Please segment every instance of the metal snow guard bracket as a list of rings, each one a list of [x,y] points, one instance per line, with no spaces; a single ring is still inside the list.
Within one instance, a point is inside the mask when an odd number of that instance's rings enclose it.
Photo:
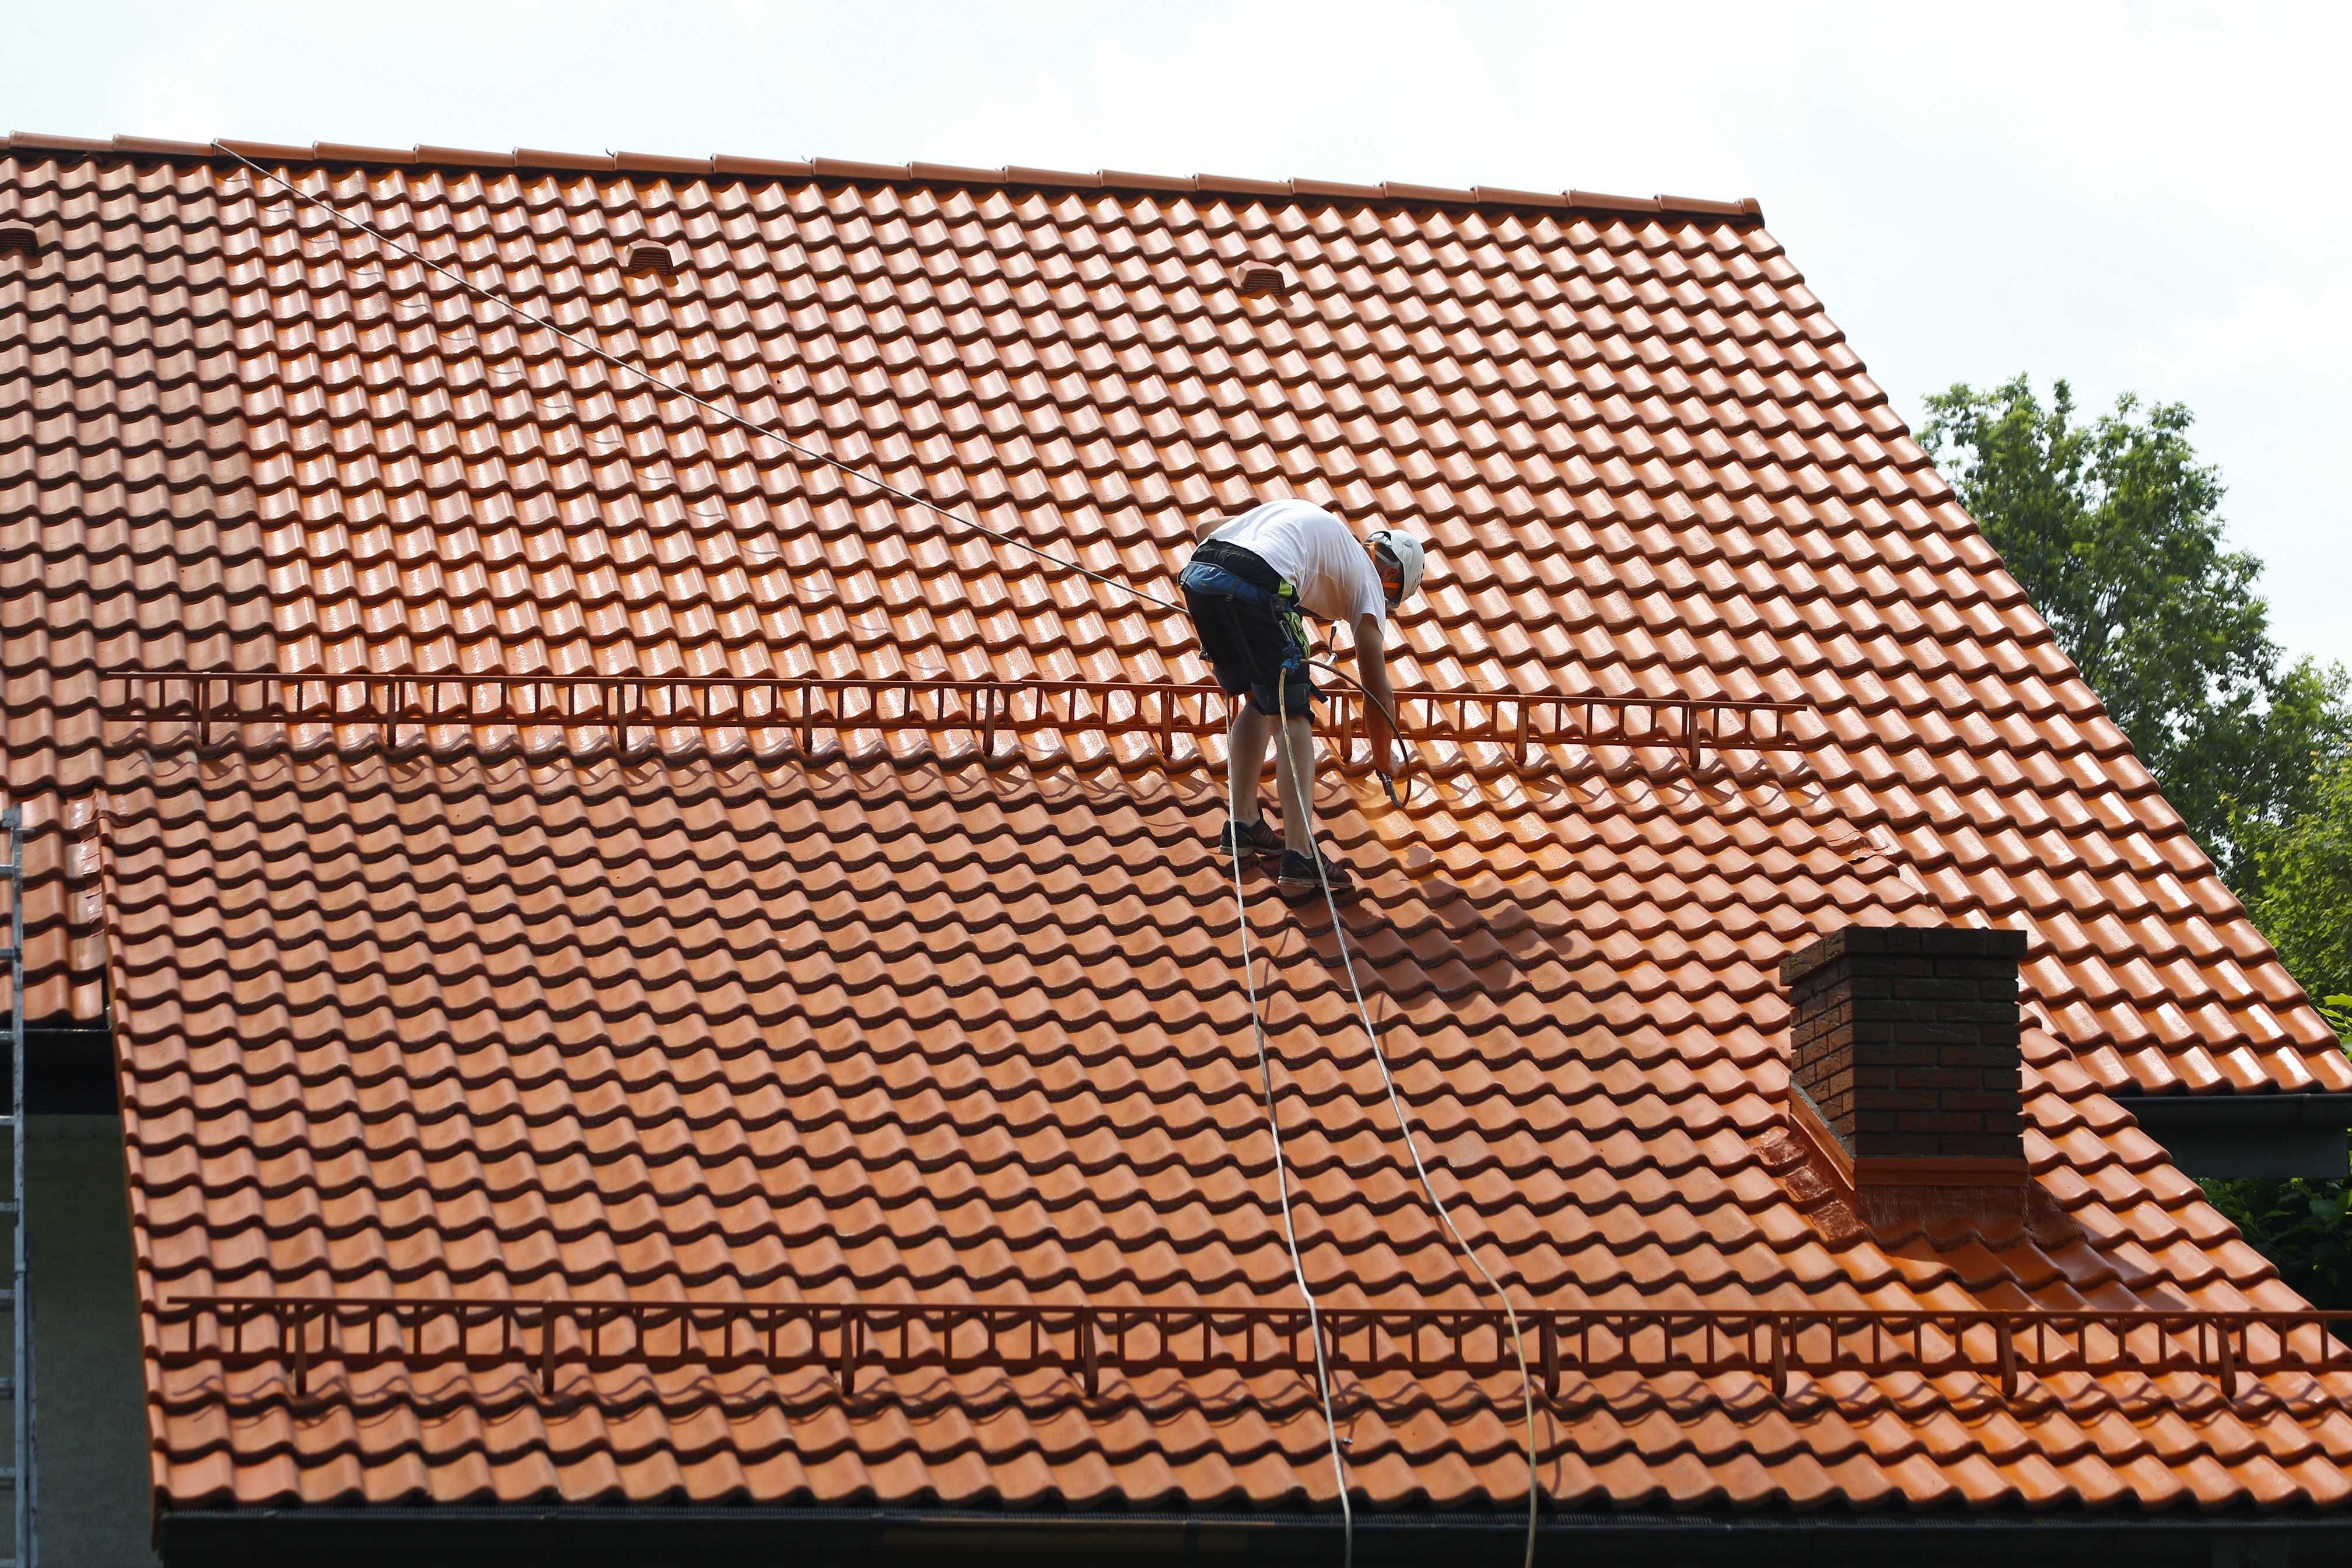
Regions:
[[[1175,682],[473,673],[395,674],[124,668],[100,671],[102,720],[147,727],[180,726],[200,750],[248,726],[374,729],[388,750],[404,729],[604,731],[623,745],[628,733],[681,730],[786,733],[809,756],[824,736],[846,749],[853,736],[970,736],[968,755],[990,763],[1016,761],[1024,738],[1043,733],[1150,739],[1168,763],[1199,760],[1199,741],[1226,731],[1232,701],[1218,687]],[[1817,744],[1794,735],[1790,719],[1811,710],[1803,704],[1683,696],[1530,694],[1499,691],[1410,691],[1398,693],[1399,719],[1416,742],[1495,748],[1495,763],[1524,768],[1538,749],[1558,746],[1668,751],[1696,772],[1706,751],[1799,752]],[[1340,766],[1354,772],[1370,767],[1369,747],[1358,748],[1365,699],[1344,689],[1325,694],[1333,710],[1326,726]],[[999,736],[1012,740],[1013,753],[1000,752]],[[1179,738],[1193,742],[1180,757]]]
[[[346,1373],[385,1365],[533,1374],[541,1395],[554,1395],[563,1371],[831,1371],[847,1394],[862,1373],[1060,1373],[1098,1394],[1106,1374],[1316,1373],[1315,1332],[1334,1372],[1497,1377],[1518,1373],[1507,1317],[1499,1309],[1319,1309],[1319,1325],[1304,1308],[606,1301],[582,1300],[344,1298],[194,1295],[166,1300],[158,1310],[159,1353],[164,1369],[288,1370],[298,1396],[331,1364]],[[2025,1376],[2192,1373],[2211,1376],[2232,1400],[2243,1377],[2352,1373],[2352,1351],[2332,1331],[2352,1321],[2352,1311],[1589,1309],[1522,1310],[1532,1371],[1545,1396],[1557,1399],[1568,1376],[1751,1373],[1785,1397],[1794,1375],[1977,1374],[2014,1399]]]

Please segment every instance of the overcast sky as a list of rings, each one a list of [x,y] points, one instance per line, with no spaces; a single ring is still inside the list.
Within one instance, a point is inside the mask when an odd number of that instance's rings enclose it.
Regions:
[[[1952,382],[2066,375],[2095,407],[2126,390],[2190,406],[2201,451],[2223,469],[2231,538],[2263,559],[2275,634],[2292,651],[2352,662],[2352,509],[2344,478],[2352,367],[2352,6],[2021,5],[1390,5],[713,4],[131,5],[0,0],[0,116],[14,129],[74,134],[655,152],[1048,166],[1759,198],[1769,223],[1906,417]]]

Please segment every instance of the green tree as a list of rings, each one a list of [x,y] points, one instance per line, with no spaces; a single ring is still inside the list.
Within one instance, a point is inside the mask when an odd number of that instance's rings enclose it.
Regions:
[[[2352,1307],[2352,1182],[2346,1179],[2247,1179],[2203,1182],[2204,1192],[2216,1209],[2238,1227],[2246,1242],[2278,1266],[2283,1280],[2315,1308],[2339,1310]]]
[[[2352,1046],[2352,756],[2339,756],[2314,769],[2309,806],[2282,826],[2254,837],[2252,854],[2256,889],[2250,912],[2275,946],[2284,963],[2318,1001],[2323,1016]],[[2294,1178],[2207,1182],[2207,1195],[2256,1248],[2277,1263],[2286,1282],[2318,1307],[2352,1308],[2352,1180]]]
[[[2276,948],[2283,963],[2320,1003],[2338,1034],[2352,1043],[2352,756],[2339,756],[2315,768],[2309,806],[2282,826],[2252,837],[2255,890],[2249,911]]]
[[[2352,1045],[2352,710],[2342,668],[2283,664],[2254,584],[2259,563],[2224,546],[2218,511],[2223,487],[2189,445],[2187,409],[2120,398],[2113,413],[2079,425],[2068,384],[2056,381],[2046,408],[2022,376],[1989,392],[1960,385],[1934,397],[1920,438],[2152,773],[2336,1030]],[[2206,1194],[2302,1296],[2322,1307],[2352,1308],[2352,1177],[2206,1181]]]
[[[2046,407],[2024,375],[1990,391],[1961,385],[1926,399],[1931,415],[1918,436],[2082,673],[2234,889],[2248,891],[2252,842],[2305,810],[2315,753],[2341,751],[2347,729],[2342,675],[2306,663],[2284,668],[2267,628],[2267,605],[2255,591],[2258,560],[2225,547],[2218,509],[2224,491],[2215,468],[2200,461],[2187,434],[2193,419],[2185,406],[2120,398],[2112,413],[2080,423],[2068,383],[2055,381]]]

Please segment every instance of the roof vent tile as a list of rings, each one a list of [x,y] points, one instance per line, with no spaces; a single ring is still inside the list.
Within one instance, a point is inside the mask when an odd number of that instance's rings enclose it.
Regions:
[[[1243,298],[1280,297],[1287,293],[1289,285],[1281,268],[1269,266],[1254,266],[1244,268],[1238,279],[1237,289]]]
[[[28,257],[35,255],[38,249],[37,236],[33,228],[23,226],[0,226],[0,257],[19,255]]]
[[[641,243],[631,247],[625,257],[623,268],[624,276],[658,276],[664,278],[675,278],[680,269],[677,255],[667,247],[654,243]]]

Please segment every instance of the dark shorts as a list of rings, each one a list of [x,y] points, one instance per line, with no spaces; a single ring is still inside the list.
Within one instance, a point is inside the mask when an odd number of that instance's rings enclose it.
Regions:
[[[1257,712],[1273,716],[1278,709],[1293,716],[1310,715],[1315,694],[1307,664],[1309,647],[1295,605],[1280,589],[1272,592],[1218,563],[1195,557],[1179,580],[1202,649],[1221,688],[1234,696],[1246,692]]]

